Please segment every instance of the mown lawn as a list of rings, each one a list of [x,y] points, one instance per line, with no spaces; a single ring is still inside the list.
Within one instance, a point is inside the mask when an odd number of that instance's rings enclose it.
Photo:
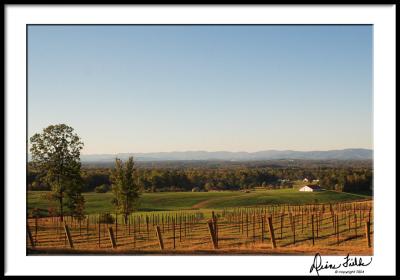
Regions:
[[[212,192],[197,193],[185,192],[143,193],[139,201],[139,211],[160,211],[198,209],[220,209],[230,207],[240,207],[255,206],[273,204],[295,204],[320,203],[325,203],[366,199],[371,199],[371,196],[346,193],[342,193],[330,191],[326,191],[311,193],[300,192],[296,189],[284,189],[280,190],[273,190],[259,191],[247,193],[236,191]],[[85,208],[86,214],[90,214],[115,211],[111,202],[112,196],[112,192],[102,194],[91,192],[93,193],[84,193],[86,203]],[[44,192],[28,192],[28,210],[35,208],[46,210],[50,207],[57,207],[56,202],[49,201],[43,198]]]

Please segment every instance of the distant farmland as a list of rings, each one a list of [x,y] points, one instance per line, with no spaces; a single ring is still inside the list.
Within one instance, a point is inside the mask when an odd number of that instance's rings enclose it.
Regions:
[[[244,207],[259,206],[279,204],[288,204],[293,205],[317,203],[330,203],[371,199],[371,196],[330,191],[326,191],[311,193],[300,192],[296,189],[283,189],[279,190],[254,191],[249,193],[235,191],[211,192],[171,192],[149,193],[143,193],[139,201],[138,211],[158,211],[200,209],[221,209],[231,207]],[[111,202],[112,196],[112,192],[104,193],[97,193],[92,192],[83,194],[85,198],[85,214],[93,214],[109,212],[113,213],[114,208]],[[36,192],[28,192],[28,209],[29,213],[33,208],[39,208],[44,215],[50,207],[58,208],[56,202],[52,202],[43,198],[46,192],[34,191]]]

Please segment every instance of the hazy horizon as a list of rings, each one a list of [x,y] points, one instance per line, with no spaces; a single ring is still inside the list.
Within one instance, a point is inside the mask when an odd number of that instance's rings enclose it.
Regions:
[[[362,160],[373,159],[373,149],[342,149],[344,150],[310,151],[280,150],[268,150],[253,152],[240,151],[236,152],[230,151],[180,151],[158,152],[141,153],[141,152],[108,153],[90,154],[81,154],[81,160],[85,162],[102,161],[100,162],[114,161],[115,158],[126,159],[132,155],[136,161],[179,161],[196,160],[207,161],[211,160],[226,161],[258,161],[283,159],[290,160],[346,160]],[[31,161],[31,155],[28,153],[28,161]]]
[[[73,127],[85,144],[82,154],[152,153],[180,151],[208,151],[253,152],[269,150],[319,151],[360,148],[372,150],[372,109],[372,25],[251,25],[203,26],[199,25],[109,26],[51,26],[29,25],[28,33],[28,138],[51,124],[64,123]]]
[[[215,153],[219,152],[238,153],[254,153],[270,151],[276,151],[281,152],[285,151],[302,152],[325,152],[329,151],[354,150],[372,150],[373,152],[373,148],[343,148],[345,149],[341,149],[319,150],[302,150],[284,149],[280,150],[276,149],[268,149],[253,151],[248,151],[240,150],[236,151],[228,150],[213,150],[215,151],[209,150],[177,150],[165,151],[161,152],[159,151],[141,152],[129,151],[125,152],[111,153],[81,153],[81,155],[106,155],[111,154],[109,155],[116,154],[139,154],[168,153],[178,153],[199,152]]]

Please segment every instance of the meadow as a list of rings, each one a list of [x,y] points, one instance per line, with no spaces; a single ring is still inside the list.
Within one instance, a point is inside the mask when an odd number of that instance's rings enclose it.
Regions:
[[[371,196],[339,192],[325,190],[325,191],[309,193],[300,192],[295,188],[293,189],[285,189],[252,191],[248,193],[239,191],[203,192],[173,192],[143,193],[138,202],[138,211],[162,211],[185,210],[210,209],[220,209],[232,207],[244,207],[286,204],[293,205],[317,203],[331,203],[371,199]],[[85,200],[85,214],[93,214],[109,212],[113,214],[114,208],[111,202],[112,198],[112,192],[102,193],[89,192],[83,193]],[[27,191],[28,201],[28,211],[31,212],[33,208],[38,208],[44,216],[50,206],[57,209],[56,202],[43,199],[46,192],[38,191]]]

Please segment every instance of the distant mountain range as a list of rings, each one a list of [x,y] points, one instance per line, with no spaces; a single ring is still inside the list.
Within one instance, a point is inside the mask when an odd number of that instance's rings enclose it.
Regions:
[[[373,155],[373,151],[369,149],[343,149],[341,150],[317,151],[304,151],[282,150],[270,150],[255,152],[239,152],[219,151],[215,152],[199,151],[168,152],[146,153],[130,153],[108,154],[103,154],[81,155],[82,162],[107,162],[115,160],[116,157],[125,160],[130,156],[133,156],[136,161],[164,161],[171,160],[175,161],[180,160],[211,160],[234,161],[250,161],[288,159],[323,160],[363,160],[372,159]]]

